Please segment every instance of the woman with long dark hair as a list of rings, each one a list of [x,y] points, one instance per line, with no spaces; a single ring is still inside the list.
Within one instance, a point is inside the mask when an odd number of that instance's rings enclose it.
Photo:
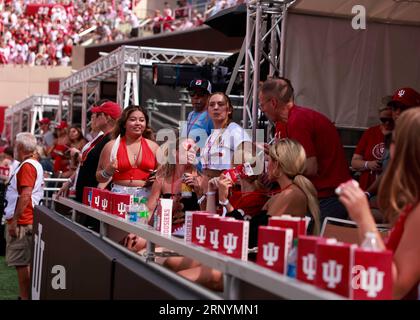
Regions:
[[[124,109],[114,129],[113,135],[114,139],[107,143],[102,151],[98,165],[96,176],[98,182],[103,183],[108,182],[112,179],[113,186],[112,191],[117,192],[135,194],[142,197],[146,197],[150,194],[147,186],[149,178],[157,167],[156,154],[158,146],[155,142],[149,139],[152,131],[148,124],[148,115],[146,110],[140,106],[133,105]]]

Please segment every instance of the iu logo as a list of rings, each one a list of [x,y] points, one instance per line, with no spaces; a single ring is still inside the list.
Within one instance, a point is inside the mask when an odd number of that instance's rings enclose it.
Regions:
[[[226,249],[228,254],[232,254],[233,252],[237,247],[237,242],[238,238],[236,235],[235,237],[233,233],[228,233],[227,235],[223,235],[223,245],[225,249]]]
[[[302,258],[303,261],[302,266],[302,270],[305,275],[306,275],[307,280],[313,280],[315,279],[316,269],[316,258],[314,254],[309,254],[303,257]]]
[[[104,212],[106,210],[108,206],[108,200],[106,199],[102,199],[102,208]]]
[[[267,266],[273,266],[276,261],[278,260],[279,254],[279,246],[276,246],[274,243],[270,242],[268,243],[263,245],[263,258],[266,262]]]
[[[42,273],[43,258],[43,254],[45,247],[45,242],[41,238],[43,228],[42,224],[38,223],[38,234],[34,234],[34,255],[32,281],[32,300],[39,300],[40,298],[41,283]]]
[[[199,243],[202,244],[203,244],[206,238],[206,229],[204,225],[200,225],[199,227],[196,227],[196,238],[197,238]]]
[[[337,264],[336,260],[330,260],[326,263],[322,263],[322,279],[327,283],[327,287],[332,289],[336,288],[337,284],[341,282],[343,265]]]
[[[401,99],[402,96],[404,96],[405,92],[406,91],[402,89],[398,91],[398,95]]]
[[[121,203],[118,203],[117,208],[118,211],[121,216],[124,214],[125,210],[125,204],[123,202],[119,202]]]
[[[361,273],[361,280],[360,285],[361,289],[367,292],[367,296],[371,298],[375,298],[379,292],[383,289],[383,281],[385,273],[381,271],[380,271],[375,267],[368,267],[367,270],[362,270]]]
[[[219,230],[217,229],[213,229],[215,230],[210,231],[210,242],[212,246],[213,249],[218,249],[219,247]]]
[[[98,196],[97,195],[94,199],[95,206],[96,205],[99,209],[100,205],[100,197]]]

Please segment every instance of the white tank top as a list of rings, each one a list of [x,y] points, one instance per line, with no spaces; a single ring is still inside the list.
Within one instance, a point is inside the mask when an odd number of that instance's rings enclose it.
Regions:
[[[41,165],[38,161],[31,159],[27,159],[20,164],[15,170],[12,174],[12,177],[7,188],[6,195],[7,205],[5,208],[5,216],[6,220],[13,218],[17,201],[18,196],[17,183],[17,175],[19,171],[24,163],[29,163],[37,170],[37,175],[34,187],[32,193],[31,197],[32,201],[32,208],[39,204],[43,197],[44,191],[44,178],[43,169]]]

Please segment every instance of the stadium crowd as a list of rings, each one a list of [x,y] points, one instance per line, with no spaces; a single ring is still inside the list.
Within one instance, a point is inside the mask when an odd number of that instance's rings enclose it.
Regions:
[[[119,1],[117,9],[112,0],[81,0],[71,1],[67,0],[53,1],[7,0],[0,2],[0,64],[56,65],[67,66],[71,64],[73,46],[84,44],[91,44],[104,43],[138,37],[142,21],[131,8],[133,1],[125,0]],[[242,2],[235,0],[226,0],[212,1],[202,6],[192,6],[185,0],[181,0],[174,11],[167,2],[162,15],[160,10],[156,10],[152,16],[147,17],[144,21],[144,29],[156,33],[183,30],[202,25],[205,19],[219,11]]]

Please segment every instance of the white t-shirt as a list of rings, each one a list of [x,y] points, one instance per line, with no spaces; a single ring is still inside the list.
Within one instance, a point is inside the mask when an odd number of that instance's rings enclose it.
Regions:
[[[236,123],[231,122],[225,129],[214,129],[211,134],[207,139],[201,154],[201,158],[202,168],[204,169],[225,170],[233,167],[232,162],[234,152],[241,143],[246,142],[251,142],[252,140],[243,128]]]

